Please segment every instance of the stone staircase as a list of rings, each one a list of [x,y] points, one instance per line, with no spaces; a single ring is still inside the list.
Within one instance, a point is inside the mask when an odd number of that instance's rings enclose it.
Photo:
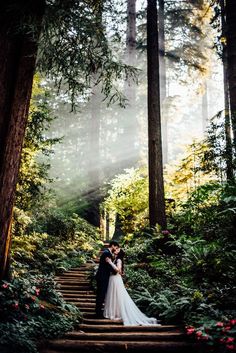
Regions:
[[[71,269],[56,278],[60,286],[59,290],[63,295],[66,301],[74,304],[79,307],[83,315],[83,321],[75,331],[66,333],[63,338],[47,341],[40,347],[40,353],[69,353],[73,352],[80,353],[85,353],[89,352],[96,353],[107,353],[111,352],[116,353],[124,352],[131,353],[151,352],[160,353],[165,352],[188,353],[203,353],[203,346],[189,342],[182,328],[173,325],[151,326],[123,326],[122,321],[115,321],[104,319],[96,319],[95,312],[95,301],[96,297],[89,280],[89,275],[94,266],[92,263],[88,263],[78,268]]]

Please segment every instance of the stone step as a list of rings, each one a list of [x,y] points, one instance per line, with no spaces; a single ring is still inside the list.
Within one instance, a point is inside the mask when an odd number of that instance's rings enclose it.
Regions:
[[[82,277],[90,274],[92,272],[88,270],[86,274],[86,271],[82,270],[83,271],[67,271],[61,274],[56,275],[55,277],[65,277],[69,276],[76,277]]]
[[[91,285],[90,281],[74,280],[58,280],[57,283],[61,284],[59,285],[64,285],[79,286],[91,286]]]
[[[121,321],[116,320],[102,319],[97,319],[91,318],[93,319],[87,318],[83,318],[83,324],[92,325],[111,325],[113,324],[118,325],[122,325],[123,328],[123,322]]]
[[[70,284],[79,284],[90,285],[91,283],[91,281],[86,278],[82,278],[84,279],[60,279],[56,281],[61,284],[61,283]]]
[[[195,352],[202,353],[203,351],[199,345],[186,342],[167,341],[155,342],[144,341],[140,342],[130,341],[96,341],[95,340],[87,341],[72,340],[58,339],[59,340],[47,341],[47,347],[39,352],[42,353],[46,353],[59,352],[68,353],[72,352],[91,353],[91,352],[96,353],[124,353],[122,352],[131,353],[144,353],[142,352],[163,353],[171,352],[178,353],[191,353]]]
[[[64,300],[66,301],[73,300],[73,299],[77,301],[83,300],[84,298],[84,302],[92,302],[90,303],[94,302],[93,303],[96,301],[96,297],[91,295],[92,296],[87,297],[85,301],[85,299],[84,296],[80,295],[76,296],[73,294],[68,296],[64,295],[63,296]]]
[[[159,341],[161,340],[166,341],[168,340],[173,341],[177,341],[182,340],[186,338],[184,334],[179,332],[168,332],[164,331],[160,332],[113,332],[109,333],[105,332],[97,333],[89,333],[74,331],[76,332],[70,332],[65,335],[62,339],[79,340],[87,340],[118,341]]]
[[[55,278],[55,280],[56,282],[61,281],[83,281],[81,282],[85,281],[89,281],[88,276],[87,278],[87,274],[86,276],[66,276],[58,278]]]
[[[74,292],[77,287],[78,291],[92,291],[92,290],[91,286],[79,285],[78,284],[76,285],[58,284],[58,290],[59,288],[61,293],[64,290],[74,290]]]
[[[88,281],[88,277],[87,275],[81,276],[75,275],[77,276],[73,275],[75,276],[71,275],[69,275],[65,276],[55,277],[55,281]]]
[[[85,309],[91,309],[95,310],[95,302],[93,303],[84,302],[80,302],[72,300],[66,300],[69,302],[81,308],[82,310],[82,308]]]
[[[183,332],[183,331],[180,327],[173,325],[150,326],[126,326],[114,324],[106,325],[102,324],[92,324],[89,322],[88,324],[84,323],[80,324],[79,326],[79,330],[86,332],[139,332],[159,332],[163,331],[174,332]],[[108,321],[111,322],[111,320]],[[82,320],[85,321],[87,320]]]
[[[90,297],[78,296],[71,294],[73,295],[64,294],[66,295],[63,295],[65,300],[71,300],[77,302],[79,302],[83,304],[87,303],[91,304],[96,302],[96,298],[91,297],[90,299]]]
[[[96,319],[96,316],[94,308],[92,311],[91,311],[83,309],[81,309],[81,312],[83,316],[83,318],[88,319]]]
[[[61,291],[62,292],[66,294],[66,293],[73,294],[71,293],[81,295],[87,296],[86,295],[90,296],[88,295],[94,295],[95,297],[95,293],[93,289],[85,290],[84,290],[80,288],[77,289],[73,288],[70,290],[62,288]]]
[[[89,265],[89,266],[78,268],[71,269],[65,272],[68,274],[69,272],[69,274],[73,274],[78,273],[78,274],[83,273],[90,274],[92,269],[93,269],[94,266]]]
[[[73,304],[80,309],[80,311],[84,314],[91,314],[95,315],[95,307],[84,307],[84,308],[80,306],[77,304],[71,303]],[[93,319],[93,316],[92,317]]]
[[[83,303],[76,301],[68,299],[65,299],[66,302],[74,305],[80,308],[81,309],[86,310],[87,308],[89,309],[93,309],[95,312],[95,304],[96,304],[95,302],[89,303],[87,303],[83,302]]]
[[[85,298],[82,296],[69,295],[65,295],[63,296],[65,301],[74,301],[84,303],[94,303],[96,302],[96,298],[94,297],[89,297]]]
[[[96,301],[95,299],[89,299],[83,300],[83,298],[77,298],[67,297],[65,298],[64,296],[64,300],[67,302],[68,302],[81,305],[82,306],[86,306],[87,303],[88,305],[88,307],[95,307]]]
[[[96,298],[96,296],[93,291],[83,291],[67,290],[61,290],[60,293],[64,295],[62,296],[72,296],[74,295],[79,298],[80,297],[85,298],[85,297],[89,299],[90,298]]]
[[[93,303],[96,299],[96,296],[91,294],[92,295],[87,295],[85,298],[85,295],[80,294],[76,295],[75,293],[62,293],[65,300],[69,300],[74,298],[75,299],[79,301],[80,299],[86,301],[93,301]]]

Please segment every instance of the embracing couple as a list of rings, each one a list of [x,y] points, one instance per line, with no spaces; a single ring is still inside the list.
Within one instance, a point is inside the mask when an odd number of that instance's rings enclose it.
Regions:
[[[140,311],[129,295],[124,285],[122,277],[124,266],[124,252],[116,241],[111,241],[108,248],[104,250],[101,256],[98,270],[95,277],[97,282],[96,312],[97,318],[107,318],[113,320],[122,320],[124,325],[159,325],[155,318],[149,318]],[[104,303],[104,311],[102,311]]]

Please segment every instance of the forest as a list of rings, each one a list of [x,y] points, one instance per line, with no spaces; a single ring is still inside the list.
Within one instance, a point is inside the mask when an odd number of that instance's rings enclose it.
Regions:
[[[236,4],[233,0],[1,0],[0,5],[0,347],[0,353],[119,352],[199,352],[225,353],[236,351],[236,38]],[[133,329],[124,333],[124,346],[114,339],[116,330],[121,331],[113,322],[104,322],[100,329],[92,311],[84,312],[84,302],[78,297],[76,302],[68,285],[76,278],[83,278],[84,292],[91,296],[91,309],[95,304],[91,288],[97,290],[94,278],[101,250],[111,240],[118,241],[125,254],[123,279],[128,292],[138,307],[147,315],[158,319],[162,326],[156,334],[136,329],[141,341],[134,342]],[[181,330],[181,343],[168,330]],[[89,338],[85,327],[89,320],[94,337]],[[80,273],[86,268],[90,270],[88,280]],[[86,332],[86,344],[77,334]],[[42,342],[51,342],[50,348],[41,346]]]

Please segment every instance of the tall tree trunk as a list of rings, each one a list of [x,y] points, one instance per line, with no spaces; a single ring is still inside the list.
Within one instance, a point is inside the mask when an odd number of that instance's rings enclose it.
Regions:
[[[9,278],[9,257],[11,242],[11,223],[13,206],[21,153],[27,120],[32,87],[33,75],[35,69],[38,39],[42,17],[44,12],[44,0],[19,1],[7,0],[1,3],[0,8],[0,65],[1,69],[0,74],[0,201],[0,279]],[[34,35],[29,33],[22,33],[19,29],[23,22],[24,16],[34,21]],[[22,13],[14,9],[26,9],[27,13]]]
[[[233,174],[233,154],[232,145],[231,132],[232,132],[230,112],[229,97],[229,87],[227,74],[228,70],[227,50],[227,46],[223,44],[223,53],[222,57],[223,65],[223,69],[224,91],[225,114],[225,124],[224,122],[225,128],[226,150],[226,172],[227,180],[232,180],[234,175]],[[221,17],[222,33],[222,37],[226,37],[226,30],[225,7],[225,0],[221,0],[220,2],[221,8]]]
[[[99,86],[96,86],[93,90],[93,94],[90,101],[90,114],[88,122],[88,154],[87,158],[88,178],[88,187],[89,191],[88,198],[90,205],[86,212],[88,221],[94,225],[98,227],[100,226],[100,210],[99,206],[101,201],[101,189],[100,191],[102,181],[101,178],[101,171],[100,148],[100,135],[101,105],[102,96],[101,95]]]
[[[136,85],[133,80],[128,78],[125,83],[124,89],[124,93],[128,100],[127,106],[118,122],[118,129],[123,132],[118,134],[118,141],[122,148],[121,153],[118,158],[119,159],[119,163],[120,173],[124,169],[133,167],[137,162],[139,157],[138,146],[138,120],[137,118],[138,114],[136,106]],[[127,0],[127,17],[126,40],[126,51],[125,55],[127,64],[132,66],[136,65],[136,0]]]
[[[100,138],[101,126],[101,102],[103,98],[101,93],[101,89],[100,85],[96,85],[93,89],[91,98],[90,103],[90,115],[88,129],[89,133],[88,140],[88,146],[89,150],[88,155],[88,179],[89,193],[88,197],[89,199],[90,205],[87,211],[87,218],[94,226],[100,227],[100,213],[101,191],[101,162],[100,158],[101,150]],[[105,28],[103,24],[103,2],[100,3],[95,1],[93,6],[96,6],[96,27],[101,28],[105,32]],[[97,73],[95,70],[94,75],[94,82],[98,81],[97,80]]]
[[[136,62],[136,0],[127,0],[127,29],[126,40],[127,60],[129,65],[133,65],[134,66]]]
[[[164,109],[164,107],[166,96],[166,72],[165,49],[165,13],[164,15],[165,7],[165,0],[158,0],[159,4],[158,18],[159,30],[159,64],[160,70],[159,68],[160,74],[160,93],[161,109],[162,115],[161,113],[162,123],[162,138],[163,158],[163,163],[166,164],[168,163],[168,118],[167,113]]]
[[[208,121],[208,90],[207,83],[205,80],[204,85],[204,92],[202,96],[202,131],[205,136],[206,132]]]
[[[227,29],[226,33],[227,45],[227,60],[228,68],[227,73],[229,88],[229,102],[233,134],[233,142],[235,152],[236,150],[236,11],[235,0],[226,0],[226,5],[225,9],[226,17],[226,23]]]
[[[161,126],[160,101],[159,67],[159,54],[158,39],[157,16],[157,0],[148,0],[147,13],[147,61],[148,83],[148,124],[149,156],[149,206],[150,226],[154,226],[158,223],[162,228],[166,228],[166,219],[165,209],[164,188],[162,153]]]

